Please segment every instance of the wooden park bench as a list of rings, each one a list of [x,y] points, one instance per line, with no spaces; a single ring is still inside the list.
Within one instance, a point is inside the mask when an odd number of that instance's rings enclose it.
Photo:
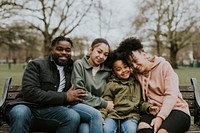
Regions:
[[[188,102],[191,115],[191,125],[189,131],[186,133],[200,133],[200,99],[198,85],[196,78],[191,78],[191,84],[187,85],[180,85],[180,87],[179,87],[184,99]],[[9,131],[8,130],[8,126],[9,127],[5,120],[5,116],[3,116],[3,114],[4,108],[6,103],[13,101],[15,97],[21,89],[21,86],[17,85],[11,85],[11,78],[7,78],[9,79],[6,79],[2,98],[0,102],[0,125],[1,123],[0,129],[0,133]],[[43,127],[33,127],[39,129],[38,131],[39,131],[46,132],[40,128],[42,128]],[[50,129],[50,131],[56,131],[51,129]],[[37,130],[32,130],[35,131]]]

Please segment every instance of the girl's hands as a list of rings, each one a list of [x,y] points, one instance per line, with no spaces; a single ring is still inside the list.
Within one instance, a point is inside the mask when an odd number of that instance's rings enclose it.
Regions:
[[[161,109],[157,106],[152,106],[150,107],[149,108],[149,113],[155,116],[156,115],[157,115],[160,110]]]
[[[102,123],[104,126],[105,122],[104,118],[102,118],[102,119]]]
[[[114,108],[114,104],[113,101],[107,101],[108,103],[106,109],[110,110]]]

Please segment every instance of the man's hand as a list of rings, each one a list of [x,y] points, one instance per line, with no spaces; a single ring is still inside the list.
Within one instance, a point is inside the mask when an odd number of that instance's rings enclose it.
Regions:
[[[114,108],[114,104],[113,101],[107,101],[108,103],[106,109],[110,110]]]
[[[66,100],[69,102],[78,102],[76,101],[80,102],[84,101],[79,97],[82,97],[87,96],[86,92],[82,89],[77,89],[75,90],[74,88],[74,84],[72,84],[72,87],[66,92],[67,98]]]

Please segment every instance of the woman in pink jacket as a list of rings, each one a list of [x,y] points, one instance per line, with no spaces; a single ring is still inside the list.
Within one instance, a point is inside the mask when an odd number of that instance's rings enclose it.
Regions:
[[[141,44],[140,40],[136,39],[137,38],[130,37],[121,42],[117,50],[117,51],[122,53],[126,57],[142,86],[143,98],[148,102],[158,107],[158,112],[154,115],[148,114],[142,115],[142,116],[139,122],[138,129],[138,133],[183,133],[189,129],[190,123],[190,115],[188,106],[187,102],[183,100],[182,96],[179,90],[179,79],[177,75],[174,71],[169,62],[164,59],[165,58],[155,56],[148,58],[146,54],[143,49],[143,45]]]

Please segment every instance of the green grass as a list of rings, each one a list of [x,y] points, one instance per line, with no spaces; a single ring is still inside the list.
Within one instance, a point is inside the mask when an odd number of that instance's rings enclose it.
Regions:
[[[181,67],[183,68],[175,69],[175,71],[178,75],[179,76],[180,84],[190,84],[190,79],[194,77],[195,78],[197,78],[199,88],[200,86],[199,87],[200,83],[200,68],[189,68]]]
[[[0,96],[2,95],[2,91],[4,86],[5,79],[9,77],[12,77],[12,82],[10,82],[14,85],[15,84],[21,84],[21,80],[24,70],[23,66],[25,65],[23,64],[11,64],[11,68],[9,70],[8,64],[0,64]]]
[[[8,77],[12,77],[12,83],[11,83],[12,85],[17,84],[21,84],[21,81],[24,70],[24,64],[14,64],[16,65],[12,64],[11,67],[11,69],[8,68],[8,64],[0,64],[0,96],[2,95],[2,91],[4,86],[5,79]],[[175,69],[175,71],[178,75],[180,80],[180,84],[190,84],[190,78],[194,77],[197,78],[199,89],[200,87],[200,68],[188,68],[182,67],[184,68]]]

